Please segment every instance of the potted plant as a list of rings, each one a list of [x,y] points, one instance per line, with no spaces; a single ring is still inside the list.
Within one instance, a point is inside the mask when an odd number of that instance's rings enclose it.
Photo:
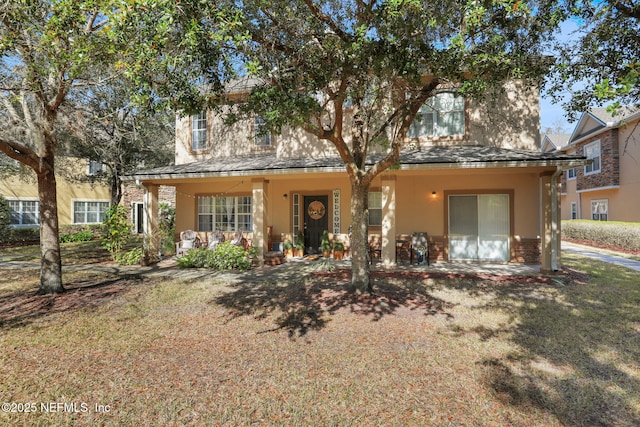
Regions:
[[[304,238],[303,234],[301,230],[298,230],[296,233],[294,247],[294,256],[297,257],[303,257],[304,255]]]
[[[335,241],[333,245],[333,255],[334,259],[339,260],[343,259],[344,255],[344,244],[339,241]]]
[[[283,243],[283,247],[284,253],[286,258],[292,258],[294,254],[293,251],[293,245],[291,241],[287,239]]]
[[[324,258],[329,258],[331,253],[331,244],[329,238],[329,234],[327,230],[324,230],[323,233],[321,241],[321,246],[322,254]]]

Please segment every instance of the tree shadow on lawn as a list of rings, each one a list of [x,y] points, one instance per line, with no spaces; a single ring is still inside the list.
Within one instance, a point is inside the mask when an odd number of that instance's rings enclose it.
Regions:
[[[424,315],[441,315],[451,316],[447,311],[452,305],[429,294],[427,287],[419,282],[427,276],[423,273],[401,273],[406,280],[389,280],[388,274],[373,271],[374,294],[356,294],[350,291],[351,273],[349,269],[330,272],[318,272],[285,281],[266,281],[244,280],[231,285],[233,290],[215,298],[210,302],[228,308],[230,320],[245,316],[252,316],[256,319],[263,319],[272,314],[276,315],[275,328],[263,331],[268,332],[286,330],[291,338],[304,336],[311,330],[319,330],[327,325],[328,316],[346,308],[354,314],[371,317],[372,321],[378,321],[385,316],[394,314],[401,310],[409,310]],[[403,279],[396,274],[394,278]]]
[[[474,295],[492,293],[486,304],[474,307],[473,310],[499,310],[511,316],[511,322],[500,327],[453,328],[457,334],[477,334],[482,341],[497,338],[507,339],[517,345],[519,349],[502,358],[488,358],[480,362],[486,385],[493,390],[497,398],[511,405],[524,408],[534,406],[555,415],[562,424],[572,426],[615,426],[640,425],[640,380],[638,376],[640,359],[640,287],[632,285],[625,288],[616,287],[616,283],[637,283],[638,274],[626,269],[619,269],[620,280],[613,279],[611,284],[592,285],[588,274],[564,266],[560,276],[513,280],[460,281],[454,286]]]
[[[0,295],[0,328],[13,328],[25,326],[41,318],[57,313],[77,311],[98,306],[119,296],[126,295],[135,286],[142,282],[142,278],[115,278],[107,280],[101,279],[93,279],[81,280],[65,284],[65,293],[40,295],[37,289],[24,291],[23,290]]]

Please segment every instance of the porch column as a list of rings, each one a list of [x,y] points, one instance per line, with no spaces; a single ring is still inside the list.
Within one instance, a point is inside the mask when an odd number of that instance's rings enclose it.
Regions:
[[[381,233],[382,247],[382,262],[384,267],[393,267],[396,263],[395,253],[396,249],[396,176],[384,176],[381,180],[382,214],[382,229]]]
[[[267,186],[268,182],[262,178],[257,178],[252,180],[252,202],[253,236],[253,245],[257,250],[257,260],[261,266],[264,262],[264,254],[268,251],[267,246]]]
[[[546,272],[558,271],[560,260],[560,202],[559,179],[561,170],[542,174],[540,178],[541,192],[540,191],[541,203],[541,271]]]
[[[159,224],[158,220],[159,204],[158,200],[159,186],[151,184],[143,184],[144,194],[143,200],[144,204],[144,253],[148,260],[157,260],[159,252]]]

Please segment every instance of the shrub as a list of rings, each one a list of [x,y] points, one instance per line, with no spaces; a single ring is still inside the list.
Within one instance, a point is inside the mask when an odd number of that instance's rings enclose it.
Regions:
[[[239,270],[243,271],[251,268],[251,251],[246,251],[241,247],[233,245],[229,242],[224,242],[217,245],[216,249],[212,251],[206,248],[194,249],[189,250],[186,254],[177,260],[179,266],[185,268],[209,268],[217,270]]]
[[[35,227],[21,227],[17,228],[10,228],[9,235],[6,242],[13,243],[34,243],[39,242],[40,236],[40,232],[39,228]]]
[[[4,242],[9,238],[10,232],[10,227],[9,229],[10,221],[10,210],[9,205],[7,201],[4,197],[0,195],[0,242]]]
[[[105,248],[110,252],[113,260],[116,260],[116,255],[122,252],[123,247],[131,237],[131,229],[127,220],[128,214],[127,210],[122,205],[114,205],[107,211],[106,218],[104,222],[105,228],[105,232],[102,243]]]
[[[94,232],[90,230],[85,230],[81,231],[65,233],[60,233],[60,243],[79,242],[84,242],[93,240],[95,237]]]
[[[117,254],[115,260],[118,264],[123,265],[132,265],[139,264],[144,257],[144,251],[142,247],[138,247],[129,251]]]
[[[562,221],[562,238],[569,239],[581,240],[633,250],[640,250],[640,224],[634,223],[604,222],[600,221],[578,220]]]

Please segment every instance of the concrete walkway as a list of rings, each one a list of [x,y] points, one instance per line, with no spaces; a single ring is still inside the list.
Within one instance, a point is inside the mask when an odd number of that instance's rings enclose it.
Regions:
[[[638,261],[620,256],[613,255],[608,252],[600,250],[597,248],[586,246],[564,241],[561,241],[561,250],[569,252],[579,254],[579,255],[595,259],[605,262],[628,268],[640,272],[640,261]]]

